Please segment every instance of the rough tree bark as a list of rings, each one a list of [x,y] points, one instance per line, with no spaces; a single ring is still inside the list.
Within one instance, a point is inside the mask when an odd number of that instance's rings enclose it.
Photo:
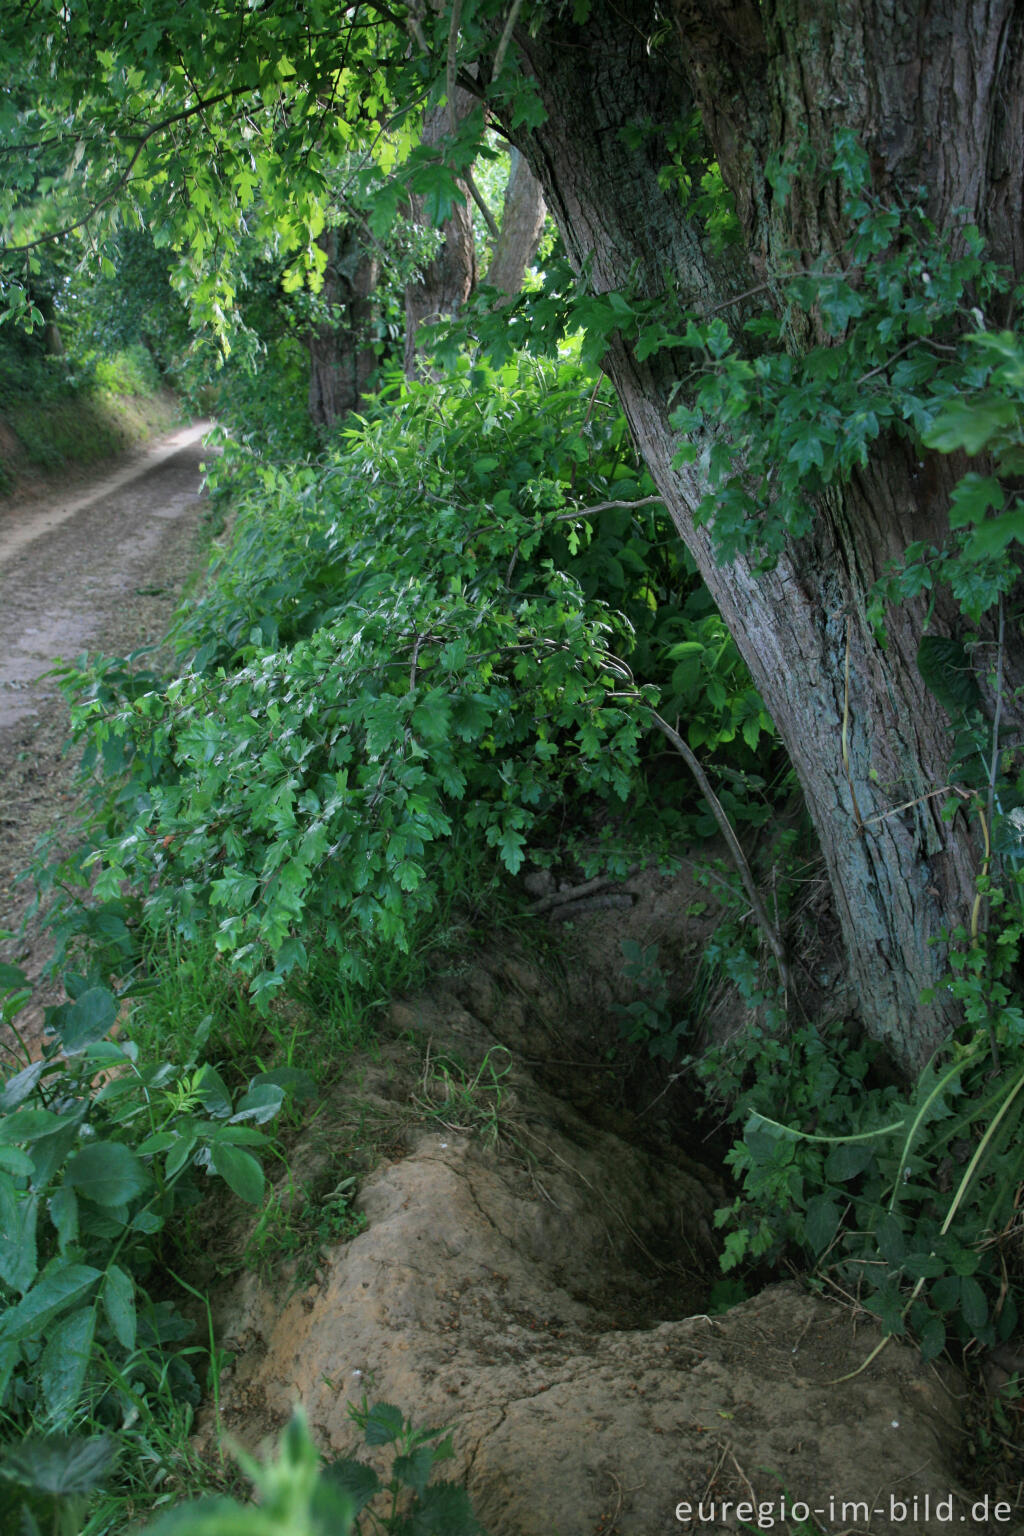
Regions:
[[[513,149],[509,180],[505,195],[499,238],[495,244],[486,275],[486,283],[508,295],[518,294],[522,287],[526,268],[535,255],[543,228],[546,211],[542,188],[522,155]]]
[[[472,293],[476,283],[475,245],[468,188],[459,183],[465,201],[455,207],[441,229],[442,241],[437,253],[421,274],[406,290],[406,325],[404,367],[407,378],[415,378],[420,370],[419,354],[424,344],[419,328],[435,319],[456,314]],[[439,145],[450,135],[451,115],[448,104],[429,109],[424,115],[421,137],[423,145]],[[474,98],[460,89],[456,94],[456,113],[461,118],[475,106]],[[426,223],[423,198],[412,196],[410,215],[416,223]]]
[[[372,296],[378,280],[378,261],[363,248],[354,228],[327,230],[318,241],[328,257],[321,297],[331,307],[332,318],[317,326],[306,338],[311,364],[308,407],[313,424],[326,427],[356,408],[368,388],[378,360],[368,338],[373,309]]]
[[[530,133],[505,125],[536,172],[573,262],[599,292],[625,288],[655,298],[671,272],[699,312],[763,283],[770,303],[776,274],[824,255],[840,260],[848,231],[827,174],[837,129],[853,129],[869,152],[875,191],[894,201],[924,184],[936,224],[949,228],[953,208],[966,205],[999,260],[1024,271],[1024,10],[1012,0],[940,0],[926,8],[901,0],[671,0],[667,9],[644,0],[595,0],[584,23],[551,11],[535,35],[516,33],[520,56],[537,83],[548,120]],[[888,648],[877,646],[865,621],[865,597],[887,562],[914,540],[941,541],[955,467],[933,455],[921,463],[899,442],[883,443],[853,484],[820,500],[812,534],[788,546],[774,573],[755,577],[744,559],[719,567],[706,529],[694,527],[694,512],[706,488],[696,467],[672,468],[678,437],[667,422],[675,371],[665,357],[639,363],[619,336],[605,359],[640,446],[674,519],[743,653],[794,762],[821,845],[865,1026],[910,1070],[920,1065],[958,1017],[947,993],[922,1006],[921,989],[937,985],[947,968],[942,933],[970,918],[978,842],[963,816],[943,821],[940,798],[918,799],[945,784],[951,746],[947,717],[922,682],[914,660],[925,614],[913,604],[891,614]],[[667,157],[663,139],[621,131],[638,124],[672,125],[695,111],[736,202],[743,245],[715,255],[657,176]],[[765,169],[774,154],[806,166],[785,202],[776,197]]]

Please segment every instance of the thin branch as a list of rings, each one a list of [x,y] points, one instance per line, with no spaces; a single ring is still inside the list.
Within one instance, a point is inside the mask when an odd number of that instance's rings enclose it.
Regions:
[[[624,508],[634,508],[652,504],[659,504],[664,505],[664,498],[659,495],[651,495],[635,500],[611,500],[558,515],[553,521],[559,521],[574,520],[594,515],[606,510]]]
[[[1003,673],[1004,661],[1005,615],[1003,598],[1000,594],[999,606],[995,696],[995,705],[992,729],[992,751],[989,774],[988,793],[988,821],[990,829],[994,823],[995,796],[1000,754],[1000,740],[999,736],[1003,699]]]
[[[782,938],[762,902],[745,855],[724,809],[714,792],[700,762],[684,740],[651,706],[645,704],[654,722],[686,762],[724,837],[734,865],[738,872],[755,918],[765,937],[777,963],[783,988],[788,992],[790,985],[789,966]]]
[[[513,0],[492,64],[490,78],[492,83],[499,77],[522,4],[522,0]]]
[[[499,227],[476,184],[471,171],[468,167],[462,174],[465,182],[484,219],[486,226],[493,240],[497,240],[499,236]]]
[[[449,32],[446,72],[446,91],[448,106],[450,129],[453,139],[458,136],[458,120],[456,103],[457,59],[458,34],[461,21],[462,0],[453,0],[453,4]]]
[[[841,752],[842,762],[851,797],[855,828],[858,836],[863,835],[864,826],[851,773],[849,753],[850,686],[851,619],[848,615],[846,627],[845,667],[844,676],[844,704],[841,737]]]
[[[870,817],[863,821],[861,825],[865,828],[879,823],[938,796],[955,791],[956,786],[948,784],[915,798],[896,807],[889,811]]]

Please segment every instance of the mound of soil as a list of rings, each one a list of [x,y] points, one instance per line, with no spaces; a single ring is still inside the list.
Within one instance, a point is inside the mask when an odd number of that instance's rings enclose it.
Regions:
[[[581,1057],[605,1015],[587,1007],[586,973],[569,974],[556,986],[520,957],[472,967],[427,995],[394,1007],[382,1057],[361,1067],[362,1082],[326,1106],[316,1136],[296,1157],[293,1172],[322,1169],[355,1117],[376,1125],[388,1152],[360,1190],[367,1230],[324,1252],[317,1281],[287,1297],[250,1274],[229,1286],[216,1303],[220,1345],[236,1357],[221,1383],[222,1426],[250,1448],[276,1434],[298,1401],[326,1453],[352,1450],[349,1403],[391,1401],[416,1423],[453,1425],[457,1458],[444,1475],[464,1479],[489,1536],[658,1536],[682,1530],[800,1529],[801,1506],[824,1531],[933,1532],[938,1507],[965,1533],[981,1529],[952,1472],[960,1424],[954,1381],[895,1341],[862,1371],[879,1335],[847,1310],[789,1284],[774,1286],[720,1316],[707,1316],[707,1297],[717,1269],[712,1217],[724,1194],[719,1174],[640,1131],[640,1120],[593,1089],[604,1068],[591,1057],[591,1087],[581,1094],[575,1072],[563,1071],[569,1093],[553,1091],[551,1059]],[[594,919],[608,937],[622,926],[619,913]],[[575,946],[579,955],[593,953],[596,929]]]

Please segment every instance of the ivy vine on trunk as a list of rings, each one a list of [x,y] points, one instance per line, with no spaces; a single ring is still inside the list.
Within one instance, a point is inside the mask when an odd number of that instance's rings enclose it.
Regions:
[[[515,38],[547,116],[528,130],[505,125],[538,176],[572,262],[594,295],[627,294],[635,306],[675,293],[692,315],[720,315],[745,357],[758,351],[742,324],[770,306],[793,359],[834,340],[815,309],[795,314],[787,300],[787,280],[798,272],[846,272],[858,218],[832,170],[838,141],[858,141],[867,153],[865,197],[871,205],[910,206],[925,187],[927,218],[954,241],[960,207],[980,227],[994,256],[1018,278],[1023,269],[1024,15],[1008,0],[981,6],[953,0],[927,9],[862,0],[857,5],[680,1],[666,10],[642,0],[624,7],[597,0],[580,20],[564,10]],[[881,433],[852,472],[807,495],[815,515],[801,535],[782,537],[772,569],[761,570],[757,544],[721,563],[705,513],[714,445],[730,428],[705,421],[685,463],[672,411],[686,398],[678,349],[642,356],[625,327],[610,334],[604,360],[650,469],[760,688],[793,760],[824,856],[865,1026],[909,1069],[920,1065],[958,1018],[943,982],[948,934],[970,918],[980,843],[966,816],[941,814],[951,754],[950,718],[922,680],[915,660],[928,615],[924,595],[889,611],[884,641],[867,620],[870,593],[888,565],[916,541],[940,545],[948,532],[950,493],[964,464],[924,452],[904,430]],[[712,229],[697,196],[703,179],[720,174],[735,211],[731,229]],[[1003,665],[1008,698],[1021,680],[1019,645],[1013,639]],[[954,603],[939,599],[931,629],[952,633],[960,619]],[[681,145],[674,178],[664,173],[673,143]]]

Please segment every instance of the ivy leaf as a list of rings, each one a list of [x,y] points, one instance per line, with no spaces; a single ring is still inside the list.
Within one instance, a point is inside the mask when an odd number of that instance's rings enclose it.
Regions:
[[[953,528],[973,523],[981,523],[990,509],[1001,510],[1005,504],[1005,496],[999,480],[993,477],[987,477],[971,472],[964,476],[953,490],[951,498],[950,524]]]
[[[1024,504],[1017,502],[1012,510],[997,517],[986,520],[977,526],[965,550],[967,559],[978,561],[999,555],[1012,540],[1024,543]]]
[[[1016,404],[997,394],[986,394],[975,398],[954,400],[941,412],[921,437],[926,446],[947,454],[961,448],[971,455],[979,454],[995,437],[1018,422],[1018,409]]]
[[[791,445],[787,454],[787,460],[796,464],[801,475],[805,475],[811,468],[824,468],[824,453],[821,440],[812,430],[807,429],[796,438]]]
[[[65,1172],[65,1181],[88,1199],[100,1205],[113,1207],[128,1203],[148,1187],[150,1180],[145,1166],[131,1149],[121,1143],[97,1141],[85,1147],[71,1159]]]

